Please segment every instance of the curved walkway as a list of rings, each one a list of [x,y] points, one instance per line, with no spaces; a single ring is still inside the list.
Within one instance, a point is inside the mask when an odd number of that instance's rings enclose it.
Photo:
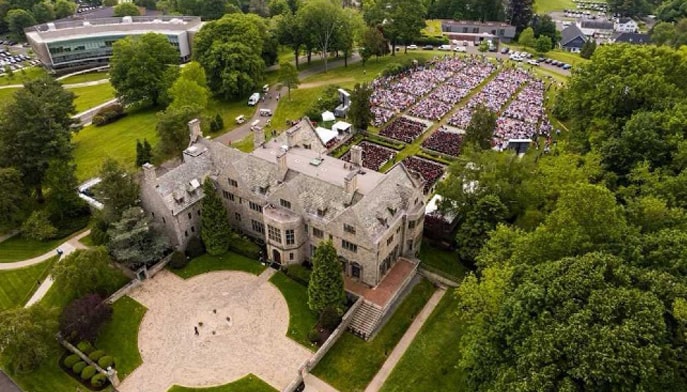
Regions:
[[[42,255],[29,259],[11,263],[0,263],[0,270],[10,270],[17,269],[41,263],[56,255],[56,251],[59,247],[63,252],[63,257],[77,249],[85,249],[87,247],[80,243],[79,240],[89,235],[91,230],[87,230],[72,237],[55,248]]]

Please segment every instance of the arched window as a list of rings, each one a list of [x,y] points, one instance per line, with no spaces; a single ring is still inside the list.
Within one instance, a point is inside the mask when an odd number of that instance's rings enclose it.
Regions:
[[[360,278],[362,273],[362,266],[356,262],[352,262],[351,265],[351,276],[355,278]]]

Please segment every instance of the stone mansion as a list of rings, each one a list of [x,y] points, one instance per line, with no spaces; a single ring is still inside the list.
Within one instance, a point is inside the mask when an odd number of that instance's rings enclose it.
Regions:
[[[141,187],[142,206],[155,222],[164,227],[174,245],[183,250],[191,237],[199,235],[204,180],[208,177],[213,181],[227,211],[227,218],[236,231],[265,242],[268,259],[284,265],[300,263],[310,259],[320,241],[332,240],[343,265],[345,276],[368,287],[377,286],[400,257],[414,258],[421,246],[425,209],[422,178],[399,162],[385,174],[362,167],[362,149],[356,146],[351,147],[351,163],[327,155],[328,151],[307,118],[270,141],[265,141],[264,130],[254,130],[255,150],[251,153],[245,153],[215,141],[203,138],[198,120],[189,121],[190,145],[183,152],[183,160],[177,167],[164,171],[149,164],[144,165]]]

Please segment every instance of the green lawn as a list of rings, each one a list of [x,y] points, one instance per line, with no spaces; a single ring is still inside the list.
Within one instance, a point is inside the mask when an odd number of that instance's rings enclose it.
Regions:
[[[467,391],[468,389],[465,383],[465,374],[456,366],[460,359],[460,352],[457,348],[459,344],[463,331],[461,318],[457,312],[458,308],[456,297],[453,292],[447,292],[437,306],[403,356],[383,386],[380,392],[398,392],[407,391],[409,385],[413,385],[413,390],[422,391]]]
[[[82,112],[111,100],[115,97],[115,91],[111,84],[107,83],[98,85],[78,88],[70,88],[69,91],[73,92],[76,96],[74,103],[78,114]]]
[[[231,102],[226,102],[213,98],[209,100],[207,108],[205,111],[206,116],[213,119],[218,112],[222,117],[224,122],[224,129],[215,134],[221,134],[233,129],[238,125],[235,122],[236,117],[242,114],[246,117],[247,120],[253,116],[257,106],[248,106],[247,101],[248,97],[239,101]]]
[[[72,392],[80,388],[83,390],[83,386],[73,379],[57,365],[64,349],[55,341],[51,343],[51,348],[47,359],[43,361],[39,368],[29,373],[10,374],[14,381],[26,392]]]
[[[540,14],[547,14],[553,11],[562,11],[566,9],[576,9],[575,3],[571,0],[535,0],[534,7],[535,13]]]
[[[120,380],[123,380],[127,376],[142,363],[141,357],[138,348],[138,335],[140,323],[147,309],[132,298],[125,296],[118,300],[113,305],[113,315],[111,320],[103,326],[95,345],[99,349],[104,350],[107,354],[115,357],[116,361],[116,366]]]
[[[94,246],[94,244],[91,236],[90,234],[80,239],[79,242],[84,245],[88,247]]]
[[[135,170],[136,140],[146,139],[154,146],[158,139],[155,128],[157,123],[156,110],[150,109],[133,113],[113,123],[100,127],[90,126],[86,127],[73,136],[72,140],[75,145],[74,158],[77,165],[77,178],[81,181],[88,179],[97,175],[105,158],[110,157],[117,160],[128,170]]]
[[[109,72],[88,72],[90,73],[85,73],[77,75],[70,76],[59,81],[63,84],[72,84],[88,82],[101,80],[105,79],[109,79]]]
[[[451,251],[442,250],[431,246],[427,243],[423,244],[418,258],[422,261],[421,265],[431,271],[436,272],[449,278],[459,283],[464,277],[468,270],[464,265],[459,262],[457,254]]]
[[[41,263],[19,269],[0,271],[0,311],[10,308],[24,305],[39,286],[38,280],[43,281],[58,258],[58,256],[55,256]]]
[[[313,374],[343,392],[356,391],[363,391],[378,371],[412,322],[416,315],[420,312],[435,290],[434,286],[426,280],[424,280],[415,286],[387,323],[373,340],[367,342],[349,333],[345,333],[328,353],[314,370]]]
[[[291,89],[291,98],[286,95],[280,99],[278,106],[272,118],[272,128],[266,130],[265,135],[268,139],[271,135],[271,129],[275,129],[280,133],[289,128],[286,124],[286,119],[293,120],[302,118],[309,107],[319,98],[325,87],[321,87],[306,89]]]
[[[270,282],[278,288],[286,300],[289,310],[289,327],[287,332],[287,336],[311,350],[315,350],[316,346],[311,343],[308,338],[308,332],[314,327],[317,322],[317,315],[308,308],[307,301],[307,288],[299,283],[291,279],[279,271],[271,277]]]
[[[248,375],[232,383],[219,386],[204,388],[189,388],[176,385],[169,389],[168,392],[274,392],[278,391],[253,374],[248,374]]]
[[[188,265],[182,269],[169,269],[174,273],[184,279],[190,278],[194,276],[213,271],[231,270],[248,272],[255,275],[259,275],[266,268],[257,261],[229,251],[223,255],[215,256],[205,254],[190,261]]]
[[[4,104],[10,102],[10,100],[13,100],[13,95],[17,90],[18,92],[19,88],[3,88],[5,89],[0,89],[0,107]]]
[[[41,67],[30,67],[19,71],[15,71],[12,76],[7,76],[7,75],[0,77],[0,85],[9,85],[22,84],[25,82],[35,78],[46,72]]]
[[[60,244],[66,240],[63,238],[45,241],[39,241],[27,239],[20,235],[16,235],[0,243],[0,263],[6,263],[26,260],[43,254],[54,249]]]

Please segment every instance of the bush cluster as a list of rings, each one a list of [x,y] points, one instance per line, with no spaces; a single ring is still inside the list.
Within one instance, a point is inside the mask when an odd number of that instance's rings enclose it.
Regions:
[[[191,259],[193,259],[202,255],[205,253],[205,248],[202,242],[198,236],[193,236],[189,241],[187,245],[185,250],[185,254]]]
[[[81,360],[79,356],[75,354],[70,354],[72,355],[67,356],[63,361],[64,366],[71,369],[75,364]]]
[[[72,371],[76,374],[80,374],[87,365],[86,362],[82,361],[80,361],[78,362],[72,366]]]
[[[92,378],[95,375],[96,371],[95,367],[89,365],[84,368],[81,373],[80,376],[82,380],[88,380]]]
[[[233,233],[229,245],[229,249],[239,254],[247,257],[253,259],[259,259],[260,255],[261,248],[256,244],[247,238],[238,234]]]
[[[185,267],[188,263],[188,261],[189,261],[184,253],[179,251],[175,251],[172,255],[171,259],[169,264],[171,268],[176,269],[181,269]]]
[[[90,343],[86,341],[82,341],[77,344],[77,349],[87,355],[88,355],[95,351],[95,349]]]
[[[104,375],[99,373],[97,374],[96,374],[92,377],[90,382],[93,387],[100,387],[104,386],[108,378]]]
[[[115,367],[115,362],[113,357],[106,355],[105,355],[98,360],[98,364],[101,368],[106,369],[109,367]]]
[[[96,362],[102,357],[106,354],[105,353],[103,350],[95,350],[97,351],[93,351],[88,357],[93,361]]]
[[[125,116],[123,105],[116,103],[105,107],[99,110],[92,119],[92,123],[97,126],[105,125],[113,122],[124,116]]]
[[[414,44],[421,46],[429,45],[436,46],[444,45],[449,43],[448,37],[440,36],[422,36],[414,40]]]

